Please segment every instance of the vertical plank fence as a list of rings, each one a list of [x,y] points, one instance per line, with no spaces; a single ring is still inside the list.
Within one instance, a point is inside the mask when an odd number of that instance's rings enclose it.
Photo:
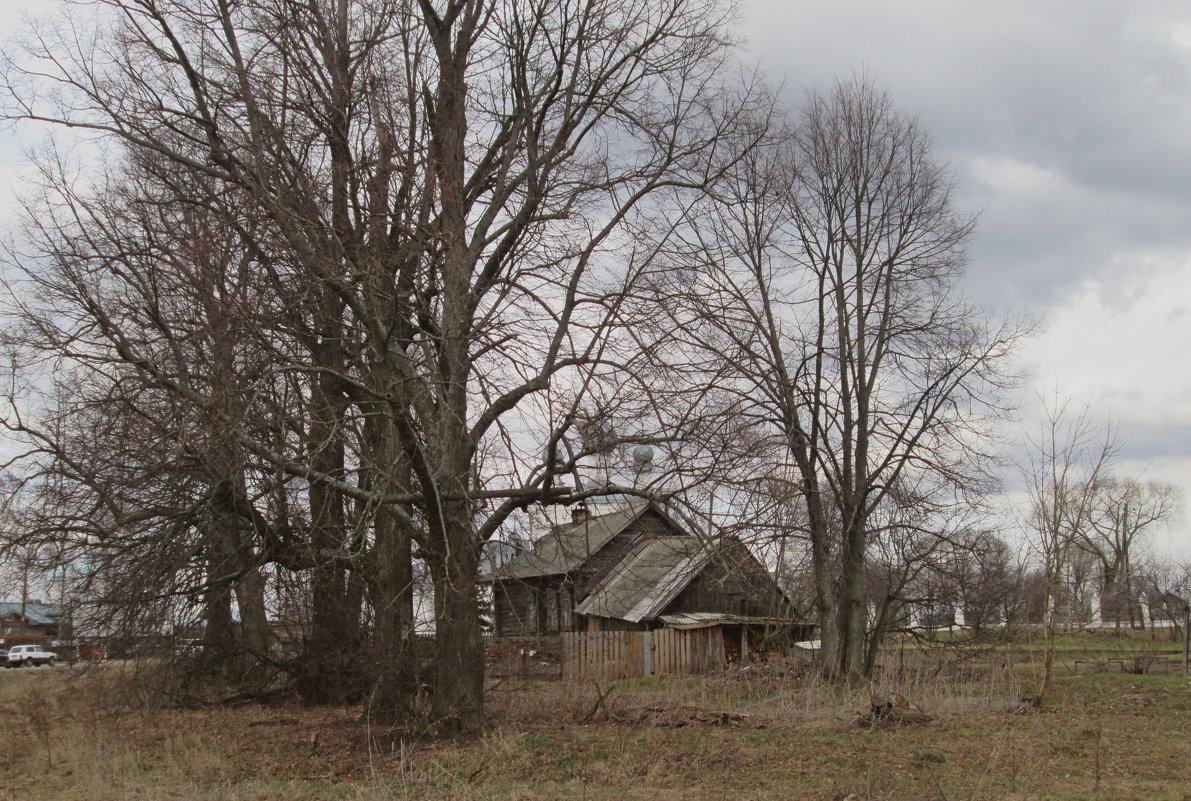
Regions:
[[[569,632],[563,634],[563,677],[569,680],[605,680],[642,677],[646,675],[678,675],[711,672],[725,669],[727,664],[722,631],[718,626],[689,630],[659,629],[651,632],[631,631]],[[651,651],[646,659],[646,647]]]
[[[599,631],[594,632],[568,632],[563,634],[563,674],[566,679],[585,680],[589,679],[604,680],[644,676],[644,632],[624,631]]]
[[[713,672],[725,669],[727,664],[722,631],[718,626],[698,629],[685,630],[663,629],[653,632],[653,645],[654,649],[653,672],[659,675],[677,675]]]

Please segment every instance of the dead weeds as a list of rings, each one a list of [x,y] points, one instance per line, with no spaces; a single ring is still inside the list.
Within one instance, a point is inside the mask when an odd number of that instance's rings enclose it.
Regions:
[[[346,799],[352,801],[588,798],[698,801],[731,795],[738,799],[1079,798],[1185,798],[1185,732],[1191,729],[1191,681],[1175,677],[1120,674],[1062,676],[1044,714],[1019,714],[1020,682],[991,660],[884,673],[880,685],[833,686],[796,665],[763,665],[722,675],[579,684],[515,676],[495,683],[490,698],[490,727],[477,738],[438,742],[406,729],[379,728],[362,721],[361,710],[293,706],[175,709],[138,704],[138,688],[120,669],[76,675],[67,670],[10,672],[0,675],[0,724],[12,736],[0,755],[0,795],[32,801],[104,801],[108,799]],[[873,724],[860,729],[852,723],[867,714]]]

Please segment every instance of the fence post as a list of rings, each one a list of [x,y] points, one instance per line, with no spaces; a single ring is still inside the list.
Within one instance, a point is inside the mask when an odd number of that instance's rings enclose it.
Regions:
[[[1185,603],[1184,607],[1183,624],[1183,670],[1185,676],[1191,676],[1191,665],[1189,665],[1189,645],[1191,645],[1191,605]]]
[[[653,660],[652,645],[652,630],[644,630],[643,643],[643,652],[644,676],[648,676],[652,675]]]

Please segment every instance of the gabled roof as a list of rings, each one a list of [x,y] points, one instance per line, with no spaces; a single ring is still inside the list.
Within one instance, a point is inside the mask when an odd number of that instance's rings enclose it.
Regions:
[[[697,538],[686,536],[669,536],[644,539],[626,555],[574,611],[579,614],[624,620],[636,623],[654,619],[695,577],[711,560],[712,554]]]
[[[651,509],[666,519],[671,519],[657,505],[648,502],[639,501],[626,504],[624,508],[609,514],[593,517],[582,523],[558,528],[536,541],[531,551],[521,553],[505,565],[497,569],[492,576],[493,580],[521,579],[565,574],[575,570],[647,511]]]
[[[49,604],[31,602],[24,604],[24,617],[30,623],[36,625],[52,625],[57,623],[62,614],[61,606],[56,604]],[[22,611],[22,604],[18,602],[0,602],[0,619],[14,613],[19,615]]]

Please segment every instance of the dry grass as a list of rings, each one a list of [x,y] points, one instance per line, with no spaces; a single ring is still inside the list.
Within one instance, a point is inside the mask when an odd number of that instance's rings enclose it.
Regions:
[[[607,702],[592,715],[597,687],[542,680],[504,680],[490,691],[490,729],[468,742],[430,742],[410,732],[379,731],[359,721],[359,709],[282,707],[154,709],[138,682],[116,668],[79,675],[63,670],[0,671],[0,721],[8,741],[0,753],[0,796],[28,801],[130,799],[302,800],[479,799],[771,799],[1191,799],[1186,732],[1191,731],[1191,681],[1181,677],[1104,674],[1062,676],[1048,708],[1034,713],[1020,705],[1022,654],[943,650],[890,652],[877,686],[825,685],[811,670],[793,663],[763,665],[719,676],[638,680],[600,685]],[[853,725],[874,693],[900,693],[934,719],[930,725],[866,730]]]

